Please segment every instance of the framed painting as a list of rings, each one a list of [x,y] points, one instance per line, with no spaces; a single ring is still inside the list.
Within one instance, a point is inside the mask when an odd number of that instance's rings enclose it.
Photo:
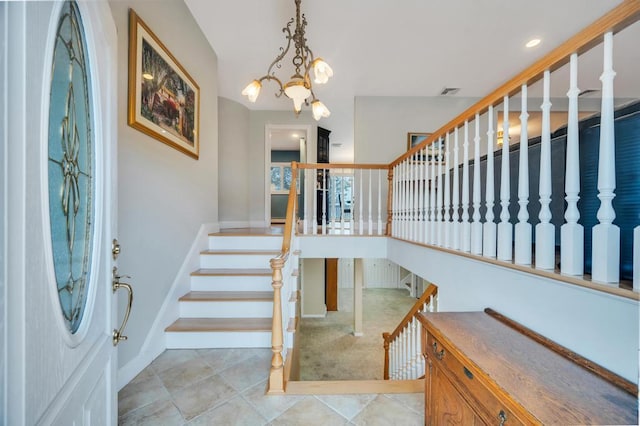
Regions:
[[[411,149],[425,140],[432,134],[430,133],[419,133],[409,132],[407,136],[407,151]]]
[[[199,110],[200,90],[196,83],[171,53],[131,8],[129,14],[129,64],[128,87],[128,124],[148,135],[198,160],[199,152]]]

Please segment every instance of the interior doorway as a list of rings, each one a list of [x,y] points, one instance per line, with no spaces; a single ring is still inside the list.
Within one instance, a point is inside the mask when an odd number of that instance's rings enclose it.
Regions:
[[[285,222],[286,208],[291,179],[291,161],[302,162],[308,162],[308,142],[311,136],[311,126],[305,125],[280,125],[266,124],[265,129],[265,167],[266,173],[265,184],[265,224],[281,224]],[[303,188],[304,183],[300,182],[299,188]]]

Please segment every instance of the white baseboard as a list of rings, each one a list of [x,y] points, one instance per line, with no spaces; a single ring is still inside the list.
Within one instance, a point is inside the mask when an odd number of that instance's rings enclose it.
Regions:
[[[218,232],[221,226],[217,223],[208,223],[201,226],[183,263],[177,273],[173,283],[155,319],[137,356],[119,369],[117,375],[117,386],[119,391],[167,348],[164,329],[179,317],[179,311],[178,298],[188,292],[190,288],[190,273],[199,268],[199,253],[208,247],[208,234]]]

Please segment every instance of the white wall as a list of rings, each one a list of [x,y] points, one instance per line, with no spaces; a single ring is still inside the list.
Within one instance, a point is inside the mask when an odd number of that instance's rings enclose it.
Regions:
[[[183,2],[155,2],[131,0],[109,2],[118,33],[118,142],[118,206],[119,238],[122,249],[118,262],[120,273],[132,276],[131,280],[134,290],[134,305],[126,332],[130,339],[119,347],[119,366],[123,366],[138,354],[156,316],[202,224],[218,222],[218,131],[217,58]],[[200,87],[200,159],[195,160],[127,125],[128,8],[133,9],[172,53]],[[119,299],[119,305],[124,306],[124,299]]]
[[[246,160],[249,156],[250,134],[250,111],[241,104],[219,96],[218,100],[219,146],[218,144],[219,161],[219,219],[222,225],[242,222],[248,224],[250,218],[249,185],[249,180],[251,173],[250,162]]]
[[[407,132],[433,132],[477,101],[477,98],[445,97],[355,97],[354,143],[354,155],[356,163],[389,163],[402,154],[407,151]]]

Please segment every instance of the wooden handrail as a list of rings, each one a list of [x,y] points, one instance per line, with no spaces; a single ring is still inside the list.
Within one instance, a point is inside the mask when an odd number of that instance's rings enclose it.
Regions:
[[[567,63],[571,54],[576,53],[581,54],[598,44],[602,36],[609,31],[618,32],[640,19],[640,0],[624,0],[622,3],[569,39],[545,56],[531,65],[488,95],[473,105],[449,122],[434,132],[427,139],[393,161],[389,167],[393,167],[437,140],[441,136],[464,124],[465,121],[473,119],[476,113],[482,114],[488,110],[489,106],[494,106],[500,104],[505,96],[510,96],[518,92],[523,84],[531,84],[540,79],[546,70],[553,71]]]
[[[396,339],[400,333],[412,319],[415,315],[423,306],[430,297],[436,295],[438,287],[431,283],[428,288],[424,292],[422,296],[418,299],[396,328],[392,333],[386,333],[388,336],[390,342]]]
[[[292,178],[288,196],[288,200],[286,213],[282,247],[280,256],[287,255],[290,249],[292,232],[295,219],[294,217],[297,194],[297,172],[300,164],[294,161],[291,163],[292,174]]]
[[[336,169],[334,168],[343,169],[378,169],[385,170],[389,169],[389,164],[359,164],[337,163],[299,163],[297,168],[304,169]]]
[[[392,333],[384,332],[382,335],[384,342],[385,359],[384,360],[384,380],[389,380],[389,346],[400,334],[418,312],[420,312],[422,308],[429,298],[436,295],[438,287],[432,284],[431,283],[418,300],[415,303]]]

